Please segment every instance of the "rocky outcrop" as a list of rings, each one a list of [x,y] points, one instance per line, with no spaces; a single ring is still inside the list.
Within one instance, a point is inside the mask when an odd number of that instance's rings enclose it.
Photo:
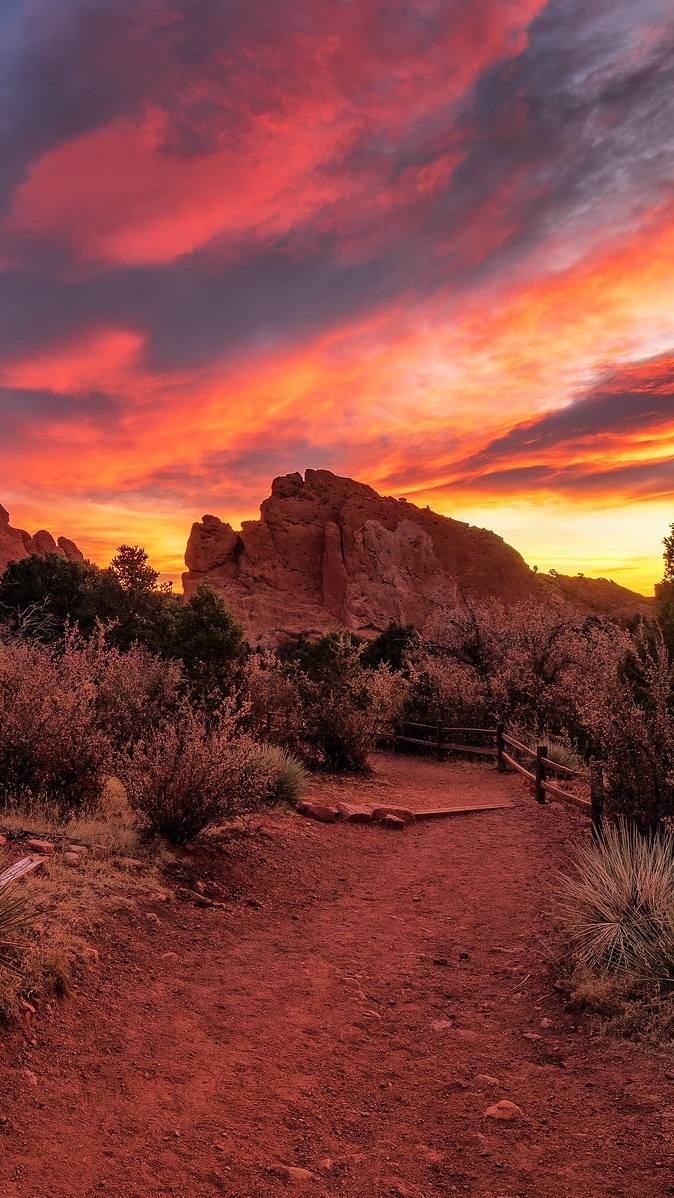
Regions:
[[[478,598],[495,595],[508,602],[549,594],[549,584],[529,569],[522,557],[496,534],[435,513],[402,500],[378,495],[370,486],[322,470],[307,470],[304,478],[298,472],[273,480],[271,496],[262,503],[260,520],[244,522],[239,532],[212,514],[193,524],[185,557],[188,572],[182,577],[188,598],[205,578],[222,594],[254,642],[277,644],[302,632],[319,633],[342,626],[371,637],[395,620],[422,628],[437,606],[462,591]],[[616,586],[622,604],[631,593]],[[635,611],[641,596],[632,596]]]
[[[83,555],[73,541],[65,537],[59,537],[57,542],[47,530],[40,530],[32,536],[24,530],[13,528],[9,522],[9,513],[0,504],[0,578],[10,562],[20,560],[34,554],[45,556],[51,552],[68,560],[83,560]]]

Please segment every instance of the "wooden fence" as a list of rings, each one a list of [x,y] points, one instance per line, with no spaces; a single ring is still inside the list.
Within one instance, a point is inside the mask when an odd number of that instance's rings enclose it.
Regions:
[[[395,754],[397,745],[409,744],[433,751],[440,760],[449,752],[470,754],[495,759],[499,773],[512,768],[533,782],[535,799],[543,805],[548,795],[557,800],[574,806],[590,817],[595,835],[601,837],[603,813],[603,784],[600,770],[595,763],[587,770],[575,770],[555,762],[548,757],[548,747],[541,745],[534,749],[507,733],[502,725],[491,728],[474,728],[445,725],[441,719],[433,725],[410,721],[399,722],[388,735]],[[559,779],[582,784],[589,787],[590,796],[589,800],[563,788],[559,783]]]

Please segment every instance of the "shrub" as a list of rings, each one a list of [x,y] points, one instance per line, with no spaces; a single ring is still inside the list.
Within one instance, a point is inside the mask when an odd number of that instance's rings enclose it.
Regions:
[[[474,666],[457,660],[448,655],[431,652],[422,647],[412,655],[408,663],[409,687],[405,705],[407,717],[425,722],[434,722],[439,719],[450,725],[477,727],[488,726],[495,718],[490,688],[486,680],[481,677]]]
[[[602,842],[591,842],[577,848],[571,871],[560,880],[560,908],[567,950],[575,964],[600,972],[626,971],[653,980],[674,980],[674,838],[667,833],[645,838],[633,825],[622,822],[616,826],[607,824]]]
[[[302,708],[298,688],[289,668],[271,650],[251,655],[247,663],[242,692],[248,716],[248,723],[253,736],[258,740],[263,740],[301,752],[304,725]]]
[[[674,719],[671,712],[673,671],[662,637],[658,637],[652,645],[638,639],[621,673],[605,691],[590,689],[584,701],[584,716],[597,756],[602,760],[607,810],[613,815],[631,820],[645,833],[655,831],[664,819],[674,815]]]
[[[254,769],[258,769],[267,787],[267,801],[273,804],[284,802],[295,805],[306,789],[307,779],[307,772],[300,759],[294,754],[278,746],[271,744],[256,745],[250,757]]]
[[[297,661],[288,667],[296,687],[302,715],[302,734],[305,752],[311,761],[337,771],[365,769],[373,738],[372,713],[373,704],[368,675],[360,660],[360,641],[347,632],[329,634],[312,643],[308,643],[299,649]]]
[[[364,769],[375,734],[375,720],[393,699],[396,686],[386,666],[374,671],[364,669],[360,657],[361,642],[348,632],[328,634],[313,642],[303,641],[288,660],[283,660],[269,652],[253,656],[248,664],[244,691],[251,729],[256,736],[291,749],[300,755],[308,764],[338,770]]]
[[[0,642],[0,803],[5,805],[29,799],[53,805],[61,809],[94,810],[101,793],[110,758],[109,741],[96,718],[96,692],[85,659],[74,649],[60,656],[54,649],[39,644]]]
[[[405,661],[409,651],[416,641],[417,635],[415,628],[412,624],[403,625],[393,620],[386,629],[364,647],[361,654],[362,663],[366,668],[375,669],[382,665],[389,665],[393,671],[400,671],[404,669]]]
[[[243,630],[214,589],[209,583],[202,583],[191,597],[180,609],[175,619],[170,652],[181,660],[194,697],[200,701],[216,692],[230,694],[241,680],[242,666],[248,651]]]
[[[88,643],[71,637],[65,653],[80,653],[83,669],[87,670],[95,690],[94,710],[97,723],[115,749],[122,749],[145,737],[179,708],[184,687],[184,675],[179,662],[160,658],[141,645],[135,643],[126,653],[106,643],[104,631],[100,629]]]
[[[132,754],[119,754],[116,771],[126,789],[130,805],[144,820],[150,831],[163,835],[176,844],[184,844],[215,823],[232,818],[264,799],[268,789],[258,772],[250,769],[251,741],[237,734],[233,717],[226,712],[216,721],[206,721],[202,714],[185,706],[173,719],[162,724],[134,747]]]

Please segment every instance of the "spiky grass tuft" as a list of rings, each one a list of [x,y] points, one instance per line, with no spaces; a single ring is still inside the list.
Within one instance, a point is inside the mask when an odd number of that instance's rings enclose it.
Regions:
[[[294,754],[278,746],[270,744],[261,744],[254,749],[255,763],[269,778],[269,802],[273,803],[286,802],[290,804],[296,804],[306,789],[308,774],[300,759]]]
[[[591,842],[578,848],[570,872],[560,878],[559,907],[568,953],[574,964],[599,972],[628,972],[655,982],[674,981],[674,837],[668,833],[645,838],[631,825],[623,823],[616,826],[607,825],[602,843]]]
[[[555,738],[552,738],[547,740],[543,739],[541,743],[547,744],[547,755],[548,759],[558,765],[575,770],[583,770],[583,762],[576,752],[565,742]]]

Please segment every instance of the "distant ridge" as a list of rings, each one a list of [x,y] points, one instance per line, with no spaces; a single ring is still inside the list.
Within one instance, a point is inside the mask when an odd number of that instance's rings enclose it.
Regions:
[[[302,632],[317,633],[344,626],[365,636],[374,636],[394,620],[422,629],[437,606],[462,592],[477,598],[496,596],[508,603],[530,598],[567,600],[583,613],[628,618],[651,611],[653,601],[605,579],[554,577],[533,572],[518,552],[494,533],[421,508],[404,500],[380,496],[370,486],[323,470],[307,470],[274,479],[270,497],[262,503],[260,520],[244,522],[240,532],[211,514],[193,525],[185,554],[184,590],[188,598],[205,578],[224,596],[254,643],[277,644]]]
[[[54,553],[68,560],[83,560],[84,555],[73,541],[63,536],[56,541],[48,531],[42,529],[32,536],[24,530],[13,528],[9,522],[9,513],[0,504],[0,575],[1,577],[10,561],[17,561],[34,554],[45,556],[50,553]]]

